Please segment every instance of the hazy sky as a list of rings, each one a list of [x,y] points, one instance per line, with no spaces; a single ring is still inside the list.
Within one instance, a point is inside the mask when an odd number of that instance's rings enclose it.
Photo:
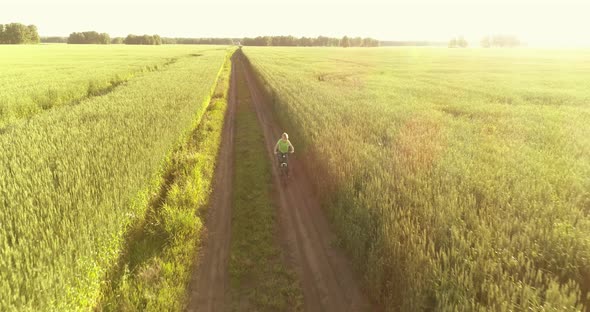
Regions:
[[[219,0],[0,0],[0,23],[18,22],[37,25],[42,36],[56,35],[65,36],[74,31],[94,30],[109,33],[112,37],[130,34],[156,34],[173,37],[238,37],[264,35],[281,35],[310,36],[325,35],[339,37],[343,35],[368,36],[383,40],[438,40],[445,41],[454,36],[463,35],[469,40],[478,40],[486,34],[513,34],[532,45],[551,45],[590,46],[590,0],[390,0]]]

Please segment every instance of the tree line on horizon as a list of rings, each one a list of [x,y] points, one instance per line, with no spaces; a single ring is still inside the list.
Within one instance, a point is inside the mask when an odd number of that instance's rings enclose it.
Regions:
[[[126,37],[115,37],[110,39],[110,44],[134,44],[140,44],[134,42],[146,42],[144,44],[195,44],[218,45],[230,45],[239,41],[239,39],[225,38],[173,38],[161,37],[157,35],[151,36],[152,38],[148,35],[139,36],[133,35],[129,35]],[[69,37],[50,36],[52,37],[41,37],[41,43],[68,43]]]
[[[122,43],[129,45],[161,45],[162,43],[162,38],[158,35],[148,35],[138,36],[130,34],[125,39],[124,38]]]
[[[316,37],[318,38],[308,37],[303,37],[299,38],[292,36],[260,36],[253,38],[244,38],[239,42],[245,46],[310,46],[353,47],[377,47],[381,43],[377,40],[372,38],[351,37],[345,36],[341,38],[336,38],[321,36]]]
[[[508,35],[497,35],[493,36],[488,36],[484,37],[481,41],[481,46],[485,48],[496,47],[516,47],[521,45],[520,41],[517,37]]]
[[[145,35],[139,36],[131,34],[124,38],[118,37],[111,39],[107,33],[99,33],[95,31],[88,31],[86,32],[77,32],[71,33],[67,39],[62,39],[59,37],[49,37],[47,41],[41,40],[44,42],[53,42],[73,44],[118,44],[141,45],[162,45],[162,38],[158,35]]]
[[[37,29],[36,25],[26,25],[19,23],[11,23],[6,25],[0,24],[0,44],[35,44],[40,42],[40,38]]]
[[[111,40],[109,35],[106,33],[99,33],[95,31],[88,31],[86,32],[75,32],[71,33],[67,40],[67,44],[109,44]]]
[[[451,48],[465,48],[468,46],[468,42],[465,40],[463,36],[458,37],[460,38],[452,38],[449,43],[448,47]]]
[[[240,40],[239,39],[225,38],[162,38],[163,44],[192,44],[215,45],[231,45]]]
[[[495,35],[493,36],[485,36],[480,42],[481,47],[485,48],[498,47],[503,48],[507,47],[509,48],[521,46],[521,42],[516,36],[504,35]],[[465,48],[468,46],[468,42],[461,36],[457,37],[459,38],[453,38],[449,41],[448,46],[450,48]]]
[[[409,41],[411,40],[405,41],[398,41],[391,40],[387,41],[380,41],[380,46],[447,46],[447,42],[445,41]]]
[[[239,43],[245,46],[296,46],[359,47],[396,46],[419,45],[441,45],[441,43],[405,41],[381,41],[371,38],[351,37],[345,36],[341,38],[337,38],[322,36],[312,37],[276,36],[261,36],[250,38],[163,38],[158,35],[137,35],[129,34],[126,38],[118,37],[112,38],[106,33],[99,33],[95,31],[73,32],[67,37],[54,36],[50,37],[40,37],[36,26],[17,23],[0,24],[0,44],[36,44],[40,42],[47,43],[92,44],[118,44],[141,45],[186,44],[229,45]],[[508,35],[485,36],[480,43],[483,48],[499,47],[517,47],[523,45],[517,37]],[[449,40],[448,47],[453,48],[467,48],[468,42],[461,36]]]
[[[139,36],[133,35],[129,35],[125,38],[117,37],[111,39],[106,33],[99,34],[98,32],[93,31],[89,32],[72,33],[69,38],[61,37],[42,37],[40,42],[47,43],[91,44],[153,44],[157,45],[162,44],[196,44],[219,45],[228,45],[240,43],[245,46],[303,46],[362,47],[376,47],[380,45],[380,41],[372,38],[351,37],[335,38],[320,36],[313,38],[309,37],[279,36],[261,36],[253,38],[169,38],[156,35],[151,36],[147,35]]]

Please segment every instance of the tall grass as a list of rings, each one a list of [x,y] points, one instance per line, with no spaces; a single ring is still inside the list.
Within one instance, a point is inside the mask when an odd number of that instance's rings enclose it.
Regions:
[[[590,90],[582,86],[590,79],[589,51],[514,50],[382,49],[325,49],[247,48],[245,50],[286,130],[307,158],[306,164],[343,245],[364,277],[364,283],[373,300],[392,311],[441,310],[579,310],[590,305],[587,296],[590,289],[590,169]]]
[[[19,121],[0,135],[0,238],[0,311],[87,310],[95,304],[104,275],[117,258],[126,227],[142,219],[149,200],[164,182],[162,177],[163,165],[172,148],[185,141],[190,130],[205,110],[210,90],[224,58],[225,51],[210,50],[199,57],[181,59],[164,70],[145,74],[108,94],[85,101],[75,106],[55,109],[39,114],[27,121]]]
[[[165,68],[169,64],[179,58],[197,54],[202,49],[186,46],[171,46],[153,47],[139,46],[53,45],[5,46],[0,46],[0,89],[0,128],[3,128],[21,119],[29,117],[54,107],[78,103],[88,97],[104,94],[142,73]],[[208,47],[204,49],[224,49],[223,47]]]
[[[103,293],[103,298],[95,310],[112,311],[181,311],[187,307],[186,291],[192,272],[193,264],[196,258],[204,218],[212,189],[212,181],[224,123],[227,104],[231,63],[229,57],[232,51],[228,51],[226,62],[212,91],[212,97],[204,116],[197,121],[196,127],[187,141],[174,151],[166,163],[164,177],[165,183],[160,187],[160,191],[152,195],[145,218],[133,226],[129,232],[124,251],[116,268],[110,275]]]

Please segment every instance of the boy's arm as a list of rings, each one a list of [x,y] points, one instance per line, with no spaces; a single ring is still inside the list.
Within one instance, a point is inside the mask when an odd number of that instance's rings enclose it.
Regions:
[[[290,143],[292,142],[288,141],[289,143],[290,148],[291,146],[291,152],[294,153],[294,146]]]

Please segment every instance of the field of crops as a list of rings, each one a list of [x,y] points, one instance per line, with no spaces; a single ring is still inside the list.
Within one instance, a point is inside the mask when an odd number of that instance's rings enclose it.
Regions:
[[[173,152],[166,164],[164,171],[166,183],[160,186],[160,190],[153,194],[143,222],[136,223],[130,230],[117,268],[110,273],[95,311],[184,311],[189,301],[187,289],[195,261],[201,250],[195,247],[201,244],[203,230],[213,188],[213,176],[217,166],[217,160],[229,97],[230,74],[232,66],[228,53],[226,62],[219,76],[213,96],[197,127],[193,130],[188,140]]]
[[[0,134],[0,311],[35,311],[51,309],[58,311],[87,309],[95,305],[105,273],[110,270],[119,254],[125,228],[143,218],[150,200],[163,182],[162,170],[173,149],[186,141],[204,113],[227,52],[225,47],[72,47],[54,46],[20,46],[16,47],[0,47],[0,75],[2,120],[12,122]],[[49,90],[64,106],[43,110],[32,109],[27,120],[15,120],[26,115],[14,114],[14,107],[35,107],[34,97]],[[88,81],[107,82],[118,75],[126,77],[127,82],[100,94],[88,93]],[[73,99],[84,99],[79,102],[69,102]],[[148,66],[152,70],[140,72]]]
[[[200,53],[193,48],[185,46],[150,47],[142,46],[130,46],[44,45],[35,47],[14,45],[2,46],[0,62],[0,118],[0,128],[25,117],[29,117],[49,108],[82,100],[87,97],[107,92],[141,72],[156,70],[176,61],[178,57]]]
[[[574,310],[589,306],[590,274],[590,95],[590,51],[517,49],[503,50],[406,48],[352,49],[310,48],[247,48],[245,52],[273,101],[275,110],[300,155],[304,156],[341,242],[364,277],[364,283],[373,300],[393,311],[448,310]]]

